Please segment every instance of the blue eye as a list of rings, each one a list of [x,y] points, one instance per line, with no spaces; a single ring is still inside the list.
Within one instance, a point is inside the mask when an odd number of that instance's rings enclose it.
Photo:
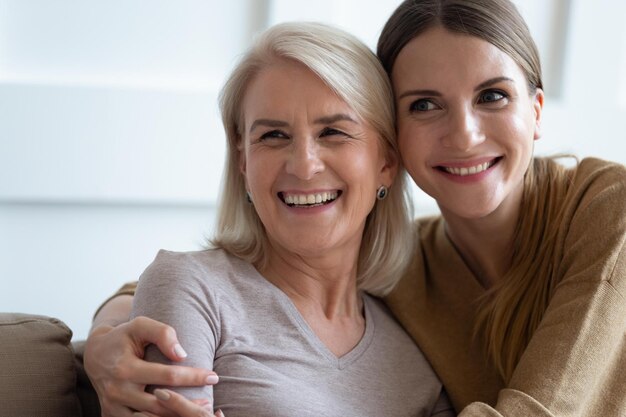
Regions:
[[[425,112],[441,108],[430,99],[422,98],[424,99],[419,99],[411,103],[409,108],[410,112]]]
[[[507,98],[507,95],[500,91],[494,90],[491,90],[484,92],[480,95],[479,100],[480,103],[490,103],[499,101],[503,99]]]

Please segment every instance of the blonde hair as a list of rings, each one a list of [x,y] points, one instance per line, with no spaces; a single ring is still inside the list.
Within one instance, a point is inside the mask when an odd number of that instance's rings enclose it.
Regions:
[[[551,159],[534,158],[525,175],[523,200],[513,240],[516,245],[513,250],[511,267],[503,279],[487,293],[479,307],[475,332],[484,338],[488,355],[505,381],[509,380],[521,356],[544,314],[555,285],[552,268],[554,253],[554,243],[563,197],[567,189],[568,179],[566,169]],[[385,25],[379,39],[377,53],[386,71],[391,75],[396,58],[404,46],[413,39],[433,27],[440,26],[452,32],[479,38],[497,47],[511,57],[523,71],[531,95],[543,86],[539,53],[526,24],[513,3],[508,0],[405,0],[395,11]],[[542,271],[547,271],[546,275],[538,276]]]
[[[227,139],[227,154],[222,183],[222,196],[218,209],[218,224],[212,244],[260,267],[266,265],[269,251],[266,231],[253,206],[247,202],[244,178],[239,168],[243,118],[241,108],[247,87],[260,71],[278,60],[294,60],[304,65],[318,76],[364,120],[378,132],[381,146],[386,152],[387,159],[399,161],[395,132],[395,117],[392,91],[388,77],[374,54],[359,40],[346,32],[323,24],[302,22],[280,24],[272,27],[260,35],[232,72],[221,92],[219,102]],[[358,287],[375,295],[383,295],[389,292],[400,277],[408,261],[412,243],[409,200],[406,195],[406,173],[401,167],[385,199],[377,202],[367,218],[358,262],[357,281]]]

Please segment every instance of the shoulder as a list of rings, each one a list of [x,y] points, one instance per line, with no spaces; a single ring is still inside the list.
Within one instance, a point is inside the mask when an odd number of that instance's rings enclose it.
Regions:
[[[611,195],[617,198],[626,195],[626,168],[623,164],[603,160],[595,158],[584,158],[578,165],[571,169],[572,189],[573,193]],[[620,199],[614,202],[618,203],[626,204],[626,200]]]
[[[435,246],[440,239],[444,230],[444,222],[441,215],[432,215],[430,216],[420,217],[415,220],[414,225],[414,233],[417,238],[416,248],[418,253]]]
[[[561,261],[562,266],[570,271],[578,271],[580,276],[586,276],[611,283],[621,294],[626,294],[626,171],[624,165],[593,158],[582,159],[577,166],[571,169],[571,183],[567,195],[561,226],[564,239],[564,245]]]
[[[619,226],[625,218],[626,202],[626,169],[624,165],[595,158],[586,158],[570,170],[571,183],[567,195],[567,205],[578,214],[577,217],[596,216],[595,222],[600,222],[607,226]]]
[[[179,252],[160,250],[155,259],[148,267],[139,279],[138,291],[147,286],[158,287],[164,290],[179,290],[183,288],[196,290],[200,287],[205,287],[209,286],[213,288],[227,286],[229,281],[233,278],[247,273],[246,268],[252,268],[248,263],[227,253],[221,249],[207,249],[207,250],[187,252]]]
[[[442,219],[441,215],[433,215],[429,216],[420,217],[416,218],[414,222],[414,228],[416,232],[420,235],[429,235],[435,233]]]
[[[408,334],[400,324],[390,310],[381,299],[369,294],[364,294],[363,300],[366,311],[367,320],[371,320],[374,324],[378,337],[382,337],[389,341],[393,340],[394,346],[409,345],[417,347]]]

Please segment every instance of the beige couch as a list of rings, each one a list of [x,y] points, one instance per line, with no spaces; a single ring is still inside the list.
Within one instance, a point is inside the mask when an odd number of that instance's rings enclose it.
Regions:
[[[100,412],[97,397],[86,375],[82,364],[83,342],[71,343],[72,331],[61,321],[50,317],[13,313],[0,313],[0,417],[100,417]]]

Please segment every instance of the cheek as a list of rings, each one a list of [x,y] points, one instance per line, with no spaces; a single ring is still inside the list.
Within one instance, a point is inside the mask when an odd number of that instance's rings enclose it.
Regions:
[[[267,158],[260,158],[254,155],[248,155],[246,166],[246,181],[251,192],[258,193],[262,190],[270,186],[276,176],[275,169],[276,165],[271,163]],[[261,196],[258,194],[257,198]]]
[[[524,116],[511,117],[501,123],[501,131],[505,132],[505,137],[510,138],[511,146],[516,146],[522,153],[532,153],[534,141],[534,125],[532,117]]]
[[[425,141],[422,134],[420,133],[420,129],[414,128],[409,128],[406,126],[398,129],[398,146],[403,163],[409,172],[413,171],[420,163],[419,161],[425,156],[426,152],[425,145]]]

